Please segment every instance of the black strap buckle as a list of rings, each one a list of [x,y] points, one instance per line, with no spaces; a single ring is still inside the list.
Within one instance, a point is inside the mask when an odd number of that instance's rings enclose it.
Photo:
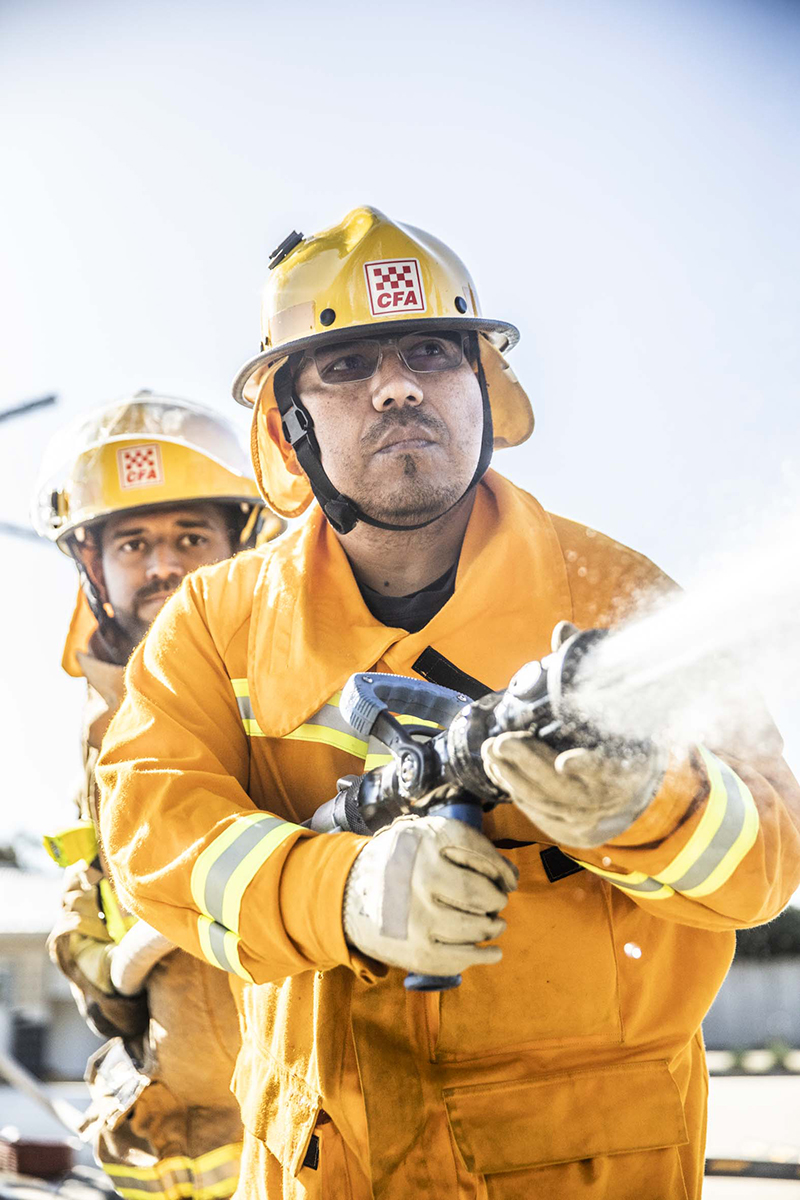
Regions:
[[[320,1151],[320,1140],[317,1134],[312,1133],[310,1139],[308,1147],[302,1165],[316,1171],[319,1167]]]
[[[293,447],[307,435],[310,427],[310,420],[306,412],[294,403],[282,417],[282,427],[284,436],[289,445]]]

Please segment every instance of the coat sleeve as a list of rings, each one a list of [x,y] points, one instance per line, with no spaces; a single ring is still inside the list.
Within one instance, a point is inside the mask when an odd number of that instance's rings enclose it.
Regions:
[[[273,813],[258,810],[247,793],[249,751],[230,678],[209,627],[202,581],[195,575],[187,579],[160,614],[128,666],[125,699],[106,736],[98,766],[101,839],[116,885],[127,906],[176,944],[220,968],[261,984],[304,971],[347,965],[369,980],[374,972],[345,942],[341,915],[345,878],[364,841],[352,835],[319,836]]]
[[[697,745],[683,762],[673,762],[656,797],[627,831],[604,846],[589,850],[566,850],[587,868],[607,879],[648,912],[685,924],[710,929],[744,928],[764,923],[779,914],[800,884],[800,788],[781,755],[782,745],[775,729],[765,728],[761,753],[737,755]]]
[[[695,747],[683,762],[673,761],[656,797],[627,831],[604,846],[590,850],[564,847],[567,853],[616,886],[647,911],[684,924],[713,929],[745,928],[775,918],[800,885],[800,787],[783,759],[781,738],[758,697],[748,696],[748,723],[735,732],[735,744],[721,748]],[[565,551],[575,619],[582,628],[614,625],[678,594],[677,586],[650,561],[625,546],[563,518],[553,518]]]

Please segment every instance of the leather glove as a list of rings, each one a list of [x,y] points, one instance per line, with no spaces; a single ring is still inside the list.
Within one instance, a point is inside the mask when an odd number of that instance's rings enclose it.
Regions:
[[[666,765],[663,755],[656,751],[625,759],[610,754],[601,747],[595,749],[575,748],[557,753],[533,734],[509,732],[488,740],[482,747],[482,759],[487,775],[543,833],[557,843],[589,848],[601,845],[628,829],[647,806],[661,785]]]
[[[402,817],[367,841],[353,864],[346,884],[343,911],[344,928],[348,942],[368,956],[387,964],[415,972],[454,976],[470,965],[495,963],[503,956],[500,947],[477,944],[500,936],[507,924],[498,915],[517,886],[517,872],[482,833],[462,821],[435,816]]]
[[[106,996],[113,996],[115,989],[110,978],[111,956],[114,947],[114,943],[104,942],[80,933],[71,933],[68,942],[69,952],[78,969],[91,985]]]

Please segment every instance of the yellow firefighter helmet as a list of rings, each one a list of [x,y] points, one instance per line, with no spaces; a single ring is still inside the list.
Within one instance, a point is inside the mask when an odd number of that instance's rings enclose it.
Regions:
[[[92,412],[54,436],[45,453],[31,518],[38,533],[59,545],[67,553],[73,554],[95,524],[115,512],[213,500],[230,508],[241,545],[254,542],[263,502],[251,475],[250,464],[231,424],[213,411],[180,399],[142,391]]]
[[[116,661],[119,637],[113,613],[87,572],[87,553],[98,548],[97,530],[105,518],[116,513],[212,501],[225,507],[234,550],[265,543],[283,531],[286,522],[268,512],[252,478],[250,465],[233,426],[216,412],[180,399],[142,391],[87,414],[54,436],[46,450],[33,503],[32,521],[37,531],[75,559],[82,580],[64,652],[63,665],[69,674],[81,675],[76,653],[85,650],[96,631],[100,631],[108,661]],[[128,657],[123,646],[120,661]]]
[[[503,357],[520,337],[512,323],[482,317],[474,284],[463,262],[442,242],[419,229],[393,222],[374,207],[353,209],[340,224],[309,238],[293,232],[273,253],[262,305],[262,339],[260,352],[243,365],[233,383],[234,398],[243,405],[255,408],[252,445],[257,482],[271,507],[283,516],[298,516],[313,499],[309,481],[287,471],[282,453],[266,435],[266,411],[276,406],[275,377],[288,356],[318,344],[390,332],[439,329],[474,333],[490,408],[495,448],[519,445],[533,430],[533,415],[528,397]]]

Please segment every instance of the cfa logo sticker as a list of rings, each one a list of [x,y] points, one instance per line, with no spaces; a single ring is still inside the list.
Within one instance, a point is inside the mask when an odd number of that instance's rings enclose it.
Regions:
[[[369,262],[364,267],[372,316],[411,311],[425,312],[426,306],[418,259],[412,258]]]
[[[154,486],[164,482],[160,451],[158,444],[146,444],[117,450],[118,471],[121,487],[125,489]]]

